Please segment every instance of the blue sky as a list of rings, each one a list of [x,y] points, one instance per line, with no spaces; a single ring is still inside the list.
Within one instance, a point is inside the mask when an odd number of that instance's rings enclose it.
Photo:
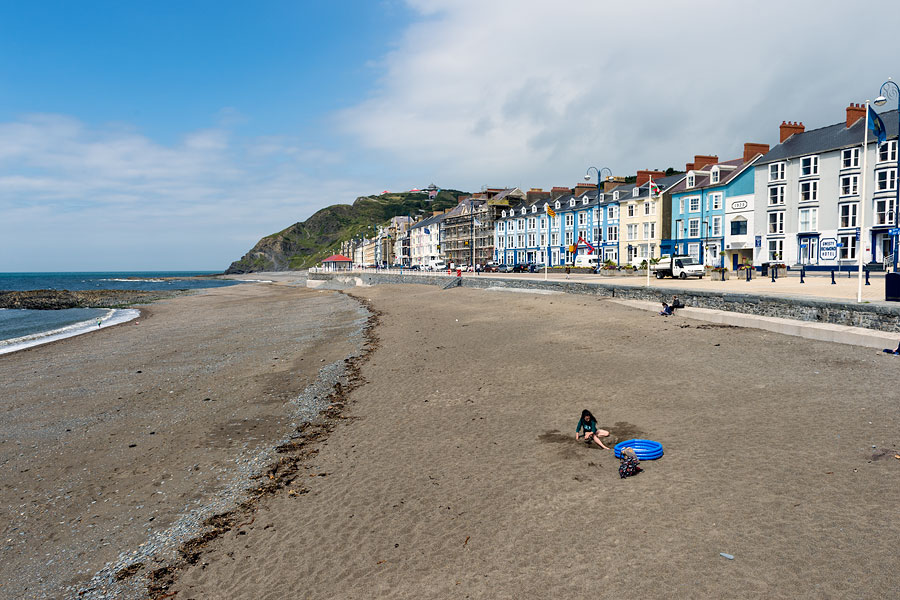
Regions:
[[[365,2],[8,2],[0,4],[0,271],[171,269],[224,269],[263,236],[303,220],[322,207],[386,189],[400,190],[429,183],[473,191],[484,185],[534,187],[575,184],[589,165],[607,166],[624,176],[640,168],[681,167],[694,153],[736,157],[745,141],[777,143],[777,126],[783,119],[803,121],[809,129],[841,121],[847,104],[875,97],[882,81],[900,70],[877,39],[851,44],[853,31],[869,31],[864,13],[837,2],[760,2],[736,12],[730,5],[704,1],[639,3],[518,0],[378,0]],[[898,22],[900,10],[892,1],[867,4],[887,22]]]

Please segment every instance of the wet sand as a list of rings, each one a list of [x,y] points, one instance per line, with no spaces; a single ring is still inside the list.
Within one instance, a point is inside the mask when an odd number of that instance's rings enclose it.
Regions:
[[[360,371],[367,382],[349,394],[345,416],[311,461],[306,494],[279,493],[261,501],[252,521],[218,537],[170,589],[178,599],[259,598],[558,598],[567,596],[613,598],[883,598],[898,597],[896,493],[900,486],[896,381],[900,360],[877,351],[654,315],[594,298],[410,286],[381,286],[351,291],[381,312],[377,347]],[[613,453],[574,442],[574,428],[582,408],[590,408],[615,441],[636,436],[662,441],[667,454],[636,477],[621,481]]]
[[[135,597],[147,597],[143,575],[169,560],[179,542],[197,532],[196,522],[214,510],[223,510],[243,498],[243,481],[260,470],[266,455],[292,429],[298,393],[316,380],[322,367],[341,362],[358,348],[351,335],[368,317],[357,301],[334,292],[320,292],[280,285],[249,284],[208,290],[142,307],[142,317],[132,322],[0,357],[0,465],[3,475],[0,491],[0,598],[105,597],[101,585],[86,585],[96,572],[123,556],[142,563],[131,583]],[[109,597],[121,597],[129,590],[109,588]],[[76,592],[91,588],[91,594],[77,596]]]

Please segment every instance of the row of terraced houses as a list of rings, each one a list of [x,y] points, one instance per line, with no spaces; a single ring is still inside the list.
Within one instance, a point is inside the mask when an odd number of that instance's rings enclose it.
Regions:
[[[673,253],[691,255],[704,265],[734,269],[744,264],[781,263],[826,269],[842,264],[855,264],[861,251],[865,262],[875,268],[893,260],[890,230],[895,227],[898,184],[897,111],[881,114],[887,129],[887,142],[879,145],[872,137],[866,151],[867,170],[863,173],[864,106],[850,103],[844,121],[807,132],[803,123],[781,122],[778,144],[771,148],[767,144],[746,143],[741,157],[725,160],[713,155],[695,155],[683,173],[671,174],[649,170],[638,171],[628,184],[622,177],[609,177],[597,184],[587,184],[543,190],[490,189],[460,199],[459,205],[445,213],[437,213],[398,232],[415,242],[397,245],[392,264],[426,265],[437,258],[458,264],[521,263],[572,264],[577,254],[589,254],[618,265],[638,265],[647,259]],[[866,198],[861,198],[863,176],[866,180]]]

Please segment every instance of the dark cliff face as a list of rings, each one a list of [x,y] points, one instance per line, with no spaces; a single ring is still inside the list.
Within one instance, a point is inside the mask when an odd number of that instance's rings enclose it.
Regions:
[[[319,210],[305,221],[296,223],[282,231],[263,238],[239,260],[232,263],[225,274],[239,274],[266,271],[278,271],[304,269],[315,265],[334,252],[341,243],[355,237],[365,234],[377,225],[385,225],[393,216],[414,215],[449,208],[456,205],[458,197],[464,193],[454,190],[442,190],[434,201],[429,201],[426,194],[420,193],[387,194],[374,197],[358,197],[353,205],[338,204]]]

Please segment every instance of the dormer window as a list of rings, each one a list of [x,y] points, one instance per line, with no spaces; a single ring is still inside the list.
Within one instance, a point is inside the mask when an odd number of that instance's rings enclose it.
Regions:
[[[582,205],[587,205],[589,201],[590,200],[586,197],[588,196],[584,196],[582,200]]]
[[[637,197],[638,197],[640,192],[638,187],[634,187],[632,191],[632,196],[636,198]]]
[[[537,209],[537,207],[536,206],[532,206],[532,211],[531,209],[532,214],[536,213]]]
[[[555,207],[556,209],[560,209],[561,205],[559,200],[558,199],[555,203]]]
[[[521,215],[525,215],[527,213],[527,209],[524,207],[522,207],[521,211]]]
[[[618,202],[620,193],[619,191],[614,191],[613,194],[613,200]]]
[[[545,203],[543,207],[544,211],[547,212],[549,208],[549,204]]]
[[[717,166],[712,168],[710,175],[710,183],[716,184],[720,182],[720,171]]]
[[[691,188],[695,186],[696,182],[695,173],[692,171],[687,174],[686,181],[686,187]]]
[[[570,200],[570,204],[569,202],[570,207],[574,207],[575,205],[575,199],[573,198],[571,199]]]
[[[507,215],[507,213],[504,209],[502,212],[502,216],[504,219]]]
[[[598,196],[598,202],[603,202],[605,199],[605,194],[601,193]]]

